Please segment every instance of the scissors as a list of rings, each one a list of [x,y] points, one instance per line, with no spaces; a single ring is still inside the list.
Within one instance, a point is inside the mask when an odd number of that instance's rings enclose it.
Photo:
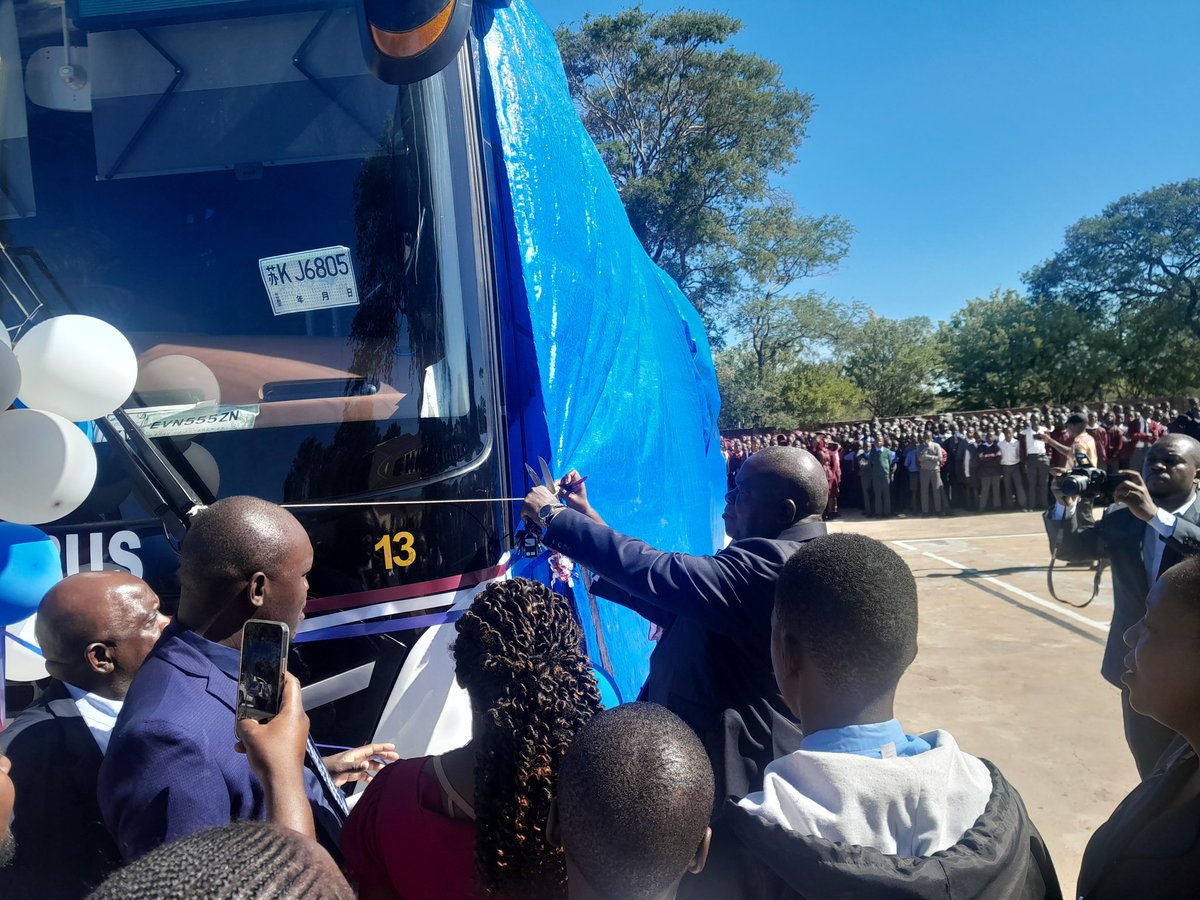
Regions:
[[[573,492],[586,481],[588,476],[584,476],[575,481],[565,485],[555,478],[549,465],[545,459],[539,456],[538,460],[541,471],[540,476],[529,463],[525,464],[526,471],[534,485],[542,484],[554,495],[562,497]]]

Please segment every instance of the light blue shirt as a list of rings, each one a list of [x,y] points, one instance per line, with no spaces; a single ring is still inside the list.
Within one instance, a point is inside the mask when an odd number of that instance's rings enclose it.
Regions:
[[[799,747],[802,751],[817,752],[846,753],[873,758],[916,756],[931,749],[931,745],[921,737],[906,734],[896,718],[885,722],[845,726],[840,728],[822,730],[804,736]]]

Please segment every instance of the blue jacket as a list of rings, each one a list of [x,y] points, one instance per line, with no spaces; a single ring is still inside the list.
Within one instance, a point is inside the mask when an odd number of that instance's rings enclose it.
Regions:
[[[748,784],[751,791],[761,788],[761,772],[781,751],[780,741],[792,741],[797,727],[778,690],[771,667],[770,640],[775,583],[784,564],[804,542],[827,533],[822,521],[795,524],[774,539],[755,538],[736,541],[711,557],[664,552],[597,523],[581,513],[566,509],[555,516],[546,531],[544,542],[596,573],[592,593],[628,607],[665,629],[650,657],[650,673],[639,698],[666,706],[693,728],[704,742],[714,766],[720,797],[726,779]]]
[[[265,818],[263,785],[252,775],[245,756],[236,752],[234,732],[239,652],[212,642],[174,622],[164,632],[132,682],[99,772],[98,795],[103,817],[125,860],[133,859],[161,845],[203,829],[236,820]],[[329,786],[316,775],[310,741],[310,767],[305,772],[305,788],[312,805],[318,836],[327,847],[335,847],[343,816]]]

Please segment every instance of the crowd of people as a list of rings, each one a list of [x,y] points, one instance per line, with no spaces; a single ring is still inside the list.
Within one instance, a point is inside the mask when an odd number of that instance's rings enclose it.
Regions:
[[[42,601],[36,628],[52,679],[39,699],[0,734],[0,894],[7,897],[182,898],[331,898],[630,900],[859,897],[1061,898],[1058,873],[1018,791],[994,764],[970,754],[945,730],[909,733],[894,708],[897,686],[918,653],[918,585],[904,560],[883,543],[858,534],[827,534],[828,466],[801,447],[767,447],[756,450],[735,472],[723,515],[731,544],[709,557],[665,552],[611,529],[591,503],[579,473],[569,472],[560,491],[539,485],[525,498],[521,517],[543,529],[544,544],[589,569],[591,592],[639,611],[655,628],[649,675],[637,702],[604,710],[571,600],[542,583],[518,578],[486,584],[455,624],[454,670],[471,703],[472,737],[464,747],[440,755],[398,760],[391,744],[371,744],[322,759],[311,739],[296,677],[287,675],[280,714],[265,722],[235,717],[241,628],[253,619],[300,623],[313,551],[303,527],[284,509],[253,497],[226,498],[199,512],[182,544],[178,614],[168,622],[153,591],[136,576],[116,572],[85,573],[62,580]],[[1094,834],[1078,877],[1079,897],[1193,897],[1200,872],[1200,743],[1200,526],[1182,524],[1195,496],[1200,442],[1168,434],[1145,454],[1146,497],[1129,487],[1128,508],[1160,550],[1145,556],[1139,614],[1120,635],[1128,704],[1172,735],[1157,765]],[[1081,553],[1105,537],[1062,497],[1049,517]],[[923,435],[929,459],[947,452],[934,435]],[[368,782],[350,810],[346,787]]]
[[[843,507],[860,509],[869,517],[889,517],[896,514],[929,516],[1007,509],[1045,510],[1050,502],[1050,473],[1082,463],[1114,473],[1123,470],[1139,471],[1149,447],[1168,430],[1200,429],[1200,398],[1190,398],[1182,412],[1173,402],[1079,404],[965,414],[880,419],[781,433],[753,433],[722,440],[729,485],[748,456],[768,446],[801,446],[814,454],[824,467],[830,490],[826,518],[835,518]]]

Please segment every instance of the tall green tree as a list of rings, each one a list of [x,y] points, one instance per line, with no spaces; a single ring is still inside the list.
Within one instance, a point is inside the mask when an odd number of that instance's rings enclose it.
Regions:
[[[812,363],[790,361],[772,364],[760,370],[754,353],[744,346],[720,351],[716,357],[717,373],[723,399],[720,426],[725,429],[748,428],[792,429],[799,425],[822,423],[847,417],[859,409],[861,401],[857,388],[842,374],[838,365],[831,361]]]
[[[721,303],[739,283],[737,237],[753,221],[752,210],[768,201],[770,178],[792,165],[812,111],[812,96],[786,87],[778,65],[759,56],[734,50],[728,44],[743,26],[738,20],[721,13],[684,10],[656,15],[637,6],[614,15],[586,16],[579,28],[559,28],[556,34],[572,96],[619,189],[634,229],[652,259],[674,277],[711,325]]]
[[[1113,377],[1106,387],[1120,398],[1129,399],[1166,395],[1191,394],[1200,382],[1200,377],[1193,362],[1200,358],[1200,339],[1189,328],[1180,328],[1176,310],[1170,303],[1118,313],[1111,327],[1103,331],[1109,367]]]
[[[800,280],[832,271],[846,254],[854,229],[839,216],[798,217],[793,204],[785,198],[778,198],[769,205],[750,211],[739,239],[738,266],[744,277],[723,320],[730,333],[753,349],[760,374],[779,362],[788,362],[833,344],[859,313],[857,307],[831,301],[817,293],[796,288]]]
[[[1116,375],[1112,336],[1067,305],[1032,301],[1013,290],[996,290],[988,297],[971,300],[942,325],[939,333],[946,387],[961,405],[971,408],[997,408],[1101,397],[1113,384]]]
[[[1147,314],[1160,328],[1162,336],[1183,328],[1200,339],[1200,179],[1193,179],[1126,196],[1107,206],[1098,216],[1083,218],[1067,230],[1063,249],[1025,276],[1031,297],[1065,303],[1099,326],[1108,326],[1121,317],[1128,328],[1133,318]]]
[[[845,372],[860,391],[865,405],[875,416],[897,416],[928,409],[933,401],[936,380],[940,366],[940,349],[933,326],[927,317],[894,319],[877,316],[872,312],[859,328],[845,339]]]

